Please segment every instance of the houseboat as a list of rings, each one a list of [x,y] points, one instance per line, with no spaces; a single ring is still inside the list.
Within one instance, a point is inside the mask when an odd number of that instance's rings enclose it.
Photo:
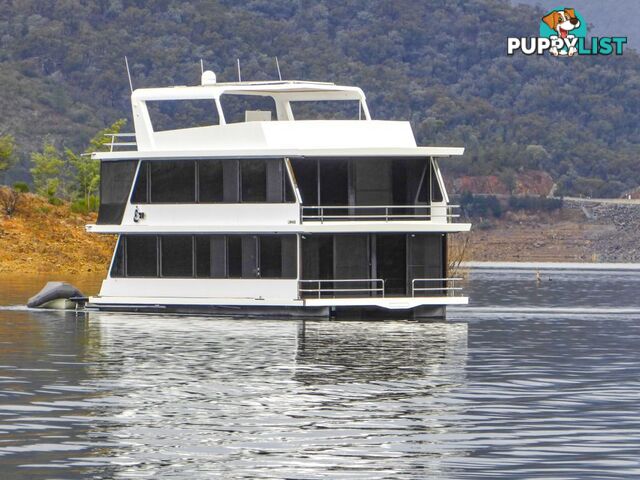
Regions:
[[[443,317],[447,306],[469,302],[454,278],[447,276],[447,234],[469,231],[470,224],[457,222],[458,214],[450,203],[439,167],[440,159],[463,155],[463,148],[417,146],[409,122],[373,120],[361,88],[319,82],[285,81],[217,83],[214,72],[206,71],[199,86],[136,89],[131,96],[134,133],[113,135],[109,151],[92,154],[101,162],[100,208],[97,223],[85,227],[89,233],[118,235],[108,275],[98,295],[89,298],[88,309],[252,315],[333,316],[366,316]]]

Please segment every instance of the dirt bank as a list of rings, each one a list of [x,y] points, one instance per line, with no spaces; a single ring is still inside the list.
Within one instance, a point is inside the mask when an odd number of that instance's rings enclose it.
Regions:
[[[49,204],[46,199],[32,194],[22,194],[17,209],[11,217],[0,213],[0,273],[24,273],[51,272],[69,274],[106,273],[110,261],[115,238],[111,236],[89,234],[84,231],[85,224],[95,222],[96,214],[85,215],[71,212],[69,203],[57,206]]]
[[[529,261],[592,262],[640,262],[640,205],[621,205],[602,203],[587,204],[565,201],[562,209],[552,213],[528,214],[508,211],[500,220],[485,221],[481,219],[472,219],[474,227],[470,235],[468,259],[478,261]]]

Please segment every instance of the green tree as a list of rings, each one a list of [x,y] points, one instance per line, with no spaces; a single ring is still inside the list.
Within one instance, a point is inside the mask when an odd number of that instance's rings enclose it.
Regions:
[[[90,140],[89,144],[84,153],[79,155],[68,149],[65,150],[66,159],[74,169],[74,176],[73,180],[78,197],[83,199],[87,208],[90,208],[91,197],[97,195],[100,181],[100,162],[91,157],[91,153],[108,150],[112,138],[108,135],[119,133],[121,129],[126,123],[126,119],[119,119],[110,126],[100,131]]]
[[[11,135],[7,134],[7,135],[0,136],[0,174],[4,174],[15,162],[15,138]]]
[[[66,163],[53,143],[45,141],[42,152],[35,152],[31,154],[31,161],[33,166],[30,170],[34,180],[34,184],[36,192],[49,198],[54,198],[57,194],[60,186],[62,169]]]

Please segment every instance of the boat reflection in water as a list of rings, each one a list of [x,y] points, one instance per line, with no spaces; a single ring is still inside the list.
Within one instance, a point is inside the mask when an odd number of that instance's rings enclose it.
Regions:
[[[464,370],[467,353],[467,323],[349,322],[302,321],[298,325],[298,342],[295,379],[308,384],[316,384],[389,381],[422,378],[430,382],[438,378],[446,379],[445,384],[453,385],[464,381]]]
[[[231,473],[234,478],[287,477],[306,478],[351,472],[374,476],[391,469],[413,472],[411,458],[419,458],[416,473],[444,475],[440,460],[425,462],[424,454],[436,458],[452,452],[449,436],[457,429],[462,407],[451,399],[453,389],[464,386],[467,351],[467,325],[462,323],[356,322],[239,320],[94,312],[86,315],[24,312],[0,312],[13,332],[0,357],[0,363],[8,365],[6,390],[20,389],[26,393],[11,395],[3,409],[0,431],[10,432],[0,448],[0,459],[14,478],[82,478],[99,473],[114,477],[189,475],[193,480]]]

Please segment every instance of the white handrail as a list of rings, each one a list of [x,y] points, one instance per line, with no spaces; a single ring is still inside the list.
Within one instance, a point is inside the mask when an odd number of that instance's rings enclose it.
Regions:
[[[460,214],[451,213],[454,208],[459,208],[459,205],[427,205],[416,204],[412,205],[337,205],[301,206],[301,217],[303,221],[318,221],[322,222],[332,220],[363,219],[380,219],[386,222],[395,220],[410,219],[419,220],[446,219],[459,218]],[[380,213],[364,213],[362,214],[352,211],[357,210],[376,210],[380,210]],[[423,213],[394,213],[399,210],[415,210],[419,212],[424,211]],[[346,210],[346,213],[333,213],[332,210]],[[447,208],[442,214],[439,208]],[[433,208],[437,209],[435,214],[431,212]],[[304,212],[309,211],[316,214],[309,214]]]
[[[114,147],[130,147],[137,146],[137,141],[125,142],[118,142],[115,140],[122,138],[134,138],[135,140],[136,135],[135,133],[105,133],[104,136],[111,138],[111,141],[107,144],[110,148],[110,152],[114,152]]]
[[[416,292],[446,292],[446,296],[455,296],[455,292],[463,290],[463,288],[455,285],[456,280],[461,282],[462,278],[455,277],[453,278],[418,278],[412,279],[411,289],[412,297],[416,297]],[[425,287],[416,287],[416,282],[443,282],[445,286]]]
[[[375,293],[380,293],[383,298],[385,295],[385,279],[372,279],[307,279],[299,281],[299,293],[310,293],[317,294],[317,298],[321,298],[323,293],[335,293],[339,292],[344,293],[362,292]],[[364,288],[333,288],[335,283],[348,283],[374,283],[376,286]],[[300,288],[306,283],[317,283],[317,288]],[[332,283],[331,288],[322,287],[322,283]]]

